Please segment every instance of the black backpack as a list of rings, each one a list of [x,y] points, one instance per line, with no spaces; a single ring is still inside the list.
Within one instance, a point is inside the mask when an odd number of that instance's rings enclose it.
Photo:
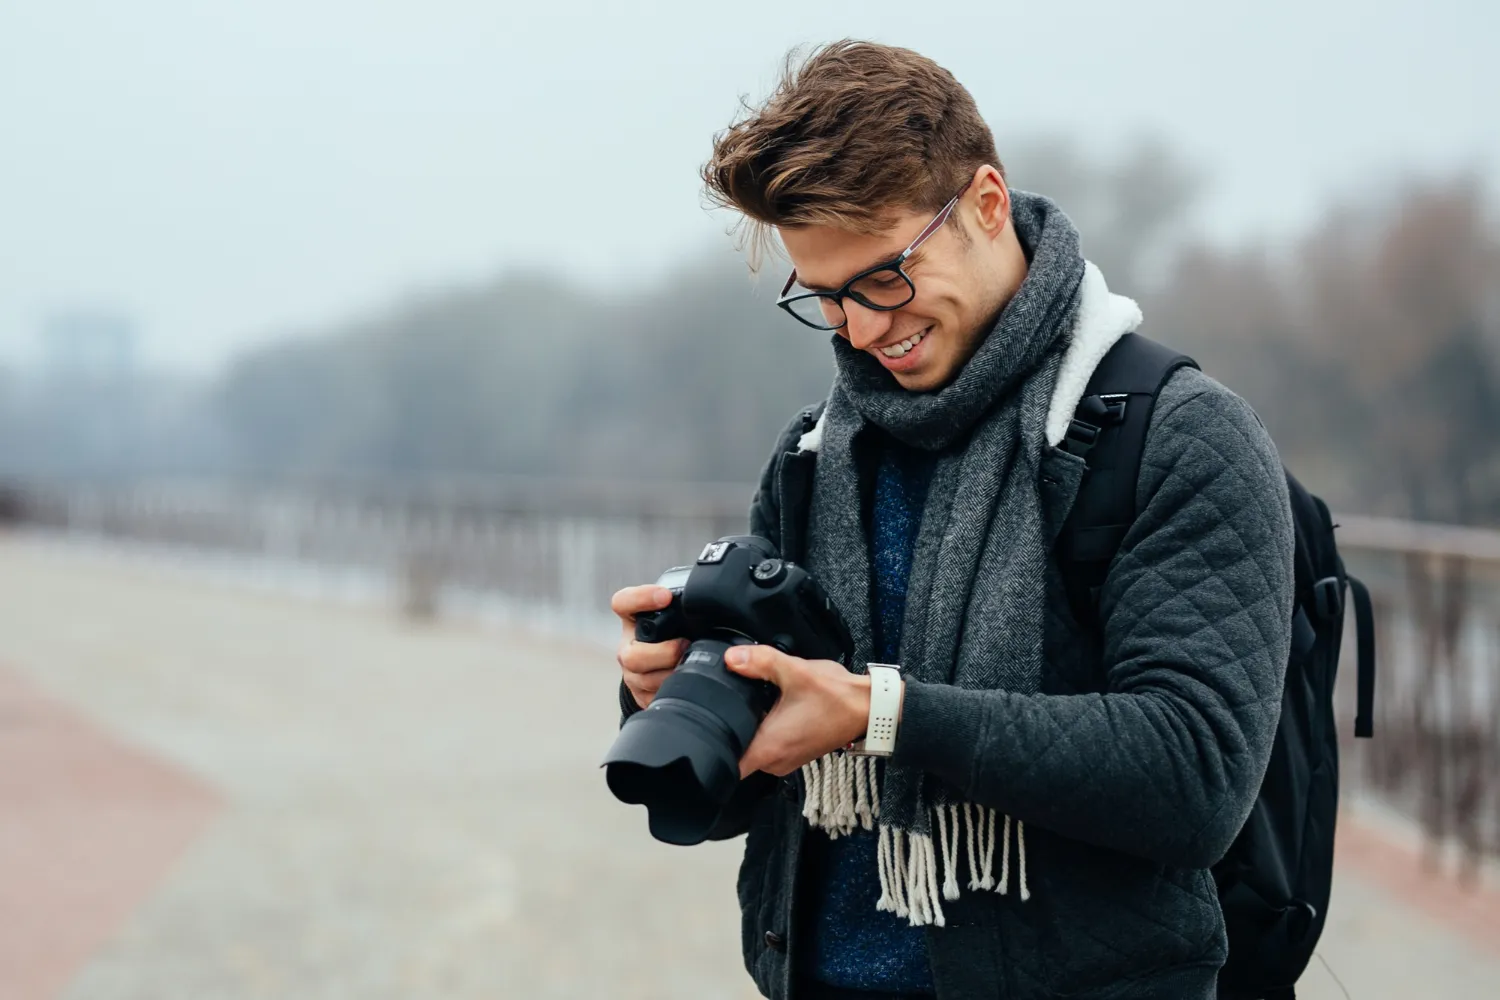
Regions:
[[[1268,769],[1251,814],[1225,857],[1213,867],[1229,941],[1229,958],[1219,977],[1219,996],[1228,1000],[1291,1000],[1296,981],[1310,961],[1326,920],[1331,886],[1338,791],[1338,745],[1332,695],[1342,641],[1346,591],[1354,598],[1358,646],[1356,737],[1371,737],[1375,666],[1373,622],[1368,591],[1360,581],[1348,575],[1338,551],[1328,506],[1285,472],[1295,523],[1295,617],[1280,720]],[[1136,485],[1146,433],[1157,393],[1173,371],[1196,362],[1138,334],[1127,334],[1111,349],[1094,372],[1061,447],[1085,459],[1087,469],[1076,500],[1058,539],[1058,556],[1078,620],[1097,621],[1098,591],[1120,542],[1135,517]]]
[[[1358,645],[1356,737],[1371,737],[1375,671],[1373,619],[1368,589],[1344,570],[1327,505],[1286,472],[1295,525],[1295,611],[1281,715],[1269,765],[1251,814],[1226,855],[1212,868],[1227,929],[1229,956],[1218,980],[1220,1000],[1294,1000],[1293,986],[1310,961],[1324,925],[1330,897],[1338,790],[1338,743],[1333,710],[1334,684],[1339,661],[1347,593],[1354,598]],[[1076,618],[1097,624],[1099,589],[1122,539],[1134,520],[1137,480],[1145,439],[1157,393],[1173,371],[1197,362],[1137,334],[1124,335],[1094,370],[1061,447],[1085,460],[1087,471],[1057,541],[1057,554]],[[816,454],[811,452],[783,453],[777,472],[783,556],[796,559],[804,548]],[[801,412],[803,431],[813,429],[822,405]]]

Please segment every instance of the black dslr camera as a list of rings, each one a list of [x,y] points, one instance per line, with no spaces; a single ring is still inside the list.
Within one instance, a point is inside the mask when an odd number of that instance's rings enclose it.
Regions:
[[[848,628],[829,597],[805,569],[780,559],[773,544],[758,536],[729,536],[707,545],[695,565],[669,568],[657,582],[673,592],[673,602],[663,610],[636,616],[636,639],[653,643],[687,637],[691,642],[674,672],[666,679],[648,708],[627,718],[604,762],[609,789],[622,802],[647,805],[650,834],[666,843],[689,845],[704,841],[739,782],[739,762],[761,722],[780,694],[772,684],[739,676],[726,668],[722,657],[730,645],[764,643],[801,658],[836,660],[849,667],[853,645]]]

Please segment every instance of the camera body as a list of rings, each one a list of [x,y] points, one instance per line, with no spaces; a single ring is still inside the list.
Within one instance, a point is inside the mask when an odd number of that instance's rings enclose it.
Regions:
[[[825,591],[804,568],[781,559],[770,541],[757,536],[729,536],[707,544],[694,565],[669,568],[657,582],[674,594],[669,607],[636,617],[636,639],[650,644],[686,638],[690,643],[675,671],[665,680],[649,707],[627,719],[604,762],[610,790],[623,802],[647,804],[651,833],[667,843],[691,844],[703,841],[739,782],[738,764],[761,722],[780,694],[772,684],[738,676],[724,665],[723,654],[734,644],[761,643],[802,658],[835,660],[849,667],[853,644],[846,624]]]
[[[788,654],[808,659],[834,659],[847,665],[853,646],[847,627],[828,596],[813,577],[799,565],[781,560],[770,542],[757,536],[731,536],[706,544],[695,565],[674,567],[662,574],[657,583],[673,593],[672,603],[665,609],[636,616],[636,639],[654,644],[681,638],[739,640],[772,645]]]

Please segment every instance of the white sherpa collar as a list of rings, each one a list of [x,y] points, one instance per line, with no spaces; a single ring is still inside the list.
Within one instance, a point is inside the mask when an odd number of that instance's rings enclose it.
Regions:
[[[1046,441],[1055,447],[1062,441],[1094,370],[1113,345],[1125,334],[1138,329],[1144,318],[1135,300],[1110,292],[1103,275],[1093,263],[1086,262],[1080,292],[1080,301],[1071,342],[1063,358],[1050,406],[1046,426]]]
[[[798,441],[798,451],[803,452],[820,452],[825,416],[826,418],[826,406],[824,411],[819,417],[813,428],[802,435]]]
[[[1086,262],[1080,290],[1080,301],[1071,342],[1063,358],[1046,422],[1046,441],[1055,447],[1062,441],[1093,372],[1110,348],[1125,334],[1138,329],[1143,319],[1139,305],[1130,298],[1110,292],[1101,271],[1091,262]],[[818,452],[821,446],[826,409],[813,428],[799,437],[798,450],[805,452]]]

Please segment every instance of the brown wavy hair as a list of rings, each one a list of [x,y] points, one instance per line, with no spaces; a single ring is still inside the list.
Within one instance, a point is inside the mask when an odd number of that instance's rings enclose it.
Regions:
[[[779,84],[760,108],[745,106],[745,115],[715,137],[712,155],[701,172],[709,202],[741,212],[753,265],[768,244],[774,226],[829,225],[866,235],[882,232],[896,211],[939,211],[981,165],[990,164],[1003,173],[992,134],[968,91],[945,69],[913,50],[845,39],[816,49],[800,61],[796,49],[788,54]]]

